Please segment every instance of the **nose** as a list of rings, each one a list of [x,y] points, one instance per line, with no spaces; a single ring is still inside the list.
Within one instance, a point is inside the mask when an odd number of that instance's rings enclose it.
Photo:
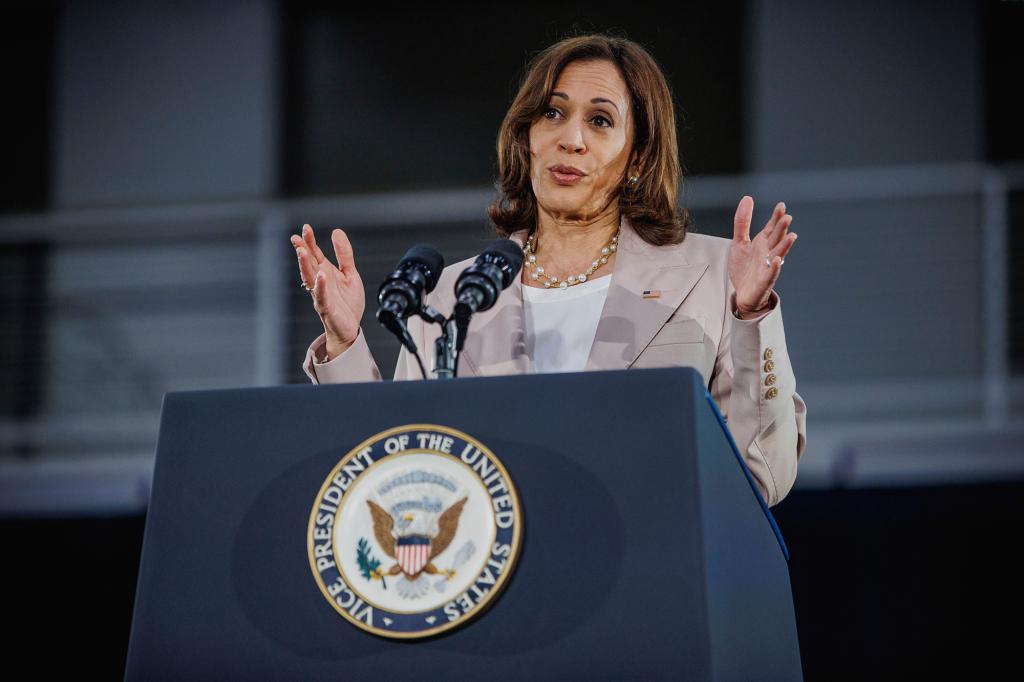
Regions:
[[[579,125],[575,123],[571,123],[562,127],[562,133],[558,144],[560,150],[569,153],[582,153],[586,150]]]

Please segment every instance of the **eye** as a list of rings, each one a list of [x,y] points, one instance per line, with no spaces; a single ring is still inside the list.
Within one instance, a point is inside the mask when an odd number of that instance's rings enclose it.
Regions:
[[[612,122],[606,116],[598,114],[591,119],[599,128],[608,128],[613,127]],[[551,115],[553,114],[559,116],[562,114],[554,107],[548,107],[542,114],[543,117],[549,120],[553,120],[557,117]]]

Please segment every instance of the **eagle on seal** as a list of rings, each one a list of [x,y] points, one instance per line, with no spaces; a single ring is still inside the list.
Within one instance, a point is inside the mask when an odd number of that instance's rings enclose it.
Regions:
[[[396,520],[391,514],[378,504],[371,500],[367,500],[372,518],[374,536],[382,551],[397,562],[383,574],[385,575],[397,575],[401,572],[410,581],[414,580],[423,573],[448,575],[451,571],[443,571],[434,566],[433,559],[445,551],[455,537],[461,514],[468,497],[463,497],[442,512],[437,518],[438,532],[432,536],[421,533],[398,535],[395,530]]]

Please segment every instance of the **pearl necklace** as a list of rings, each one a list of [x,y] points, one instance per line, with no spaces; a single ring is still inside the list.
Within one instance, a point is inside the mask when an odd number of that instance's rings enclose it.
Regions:
[[[544,277],[544,287],[549,288],[556,286],[563,289],[585,282],[595,271],[608,262],[609,256],[617,250],[618,231],[608,244],[601,249],[601,254],[586,271],[568,276],[565,280],[561,280],[557,277],[546,274],[545,268],[538,263],[535,252],[535,243],[536,233],[530,235],[524,248],[527,267],[531,269],[530,278],[537,281]]]

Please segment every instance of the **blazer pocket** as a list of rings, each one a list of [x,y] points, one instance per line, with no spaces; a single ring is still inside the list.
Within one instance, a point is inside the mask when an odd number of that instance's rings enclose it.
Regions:
[[[698,343],[703,341],[705,336],[704,329],[706,319],[703,316],[694,318],[684,318],[667,322],[655,336],[649,345],[656,346],[684,343]]]

